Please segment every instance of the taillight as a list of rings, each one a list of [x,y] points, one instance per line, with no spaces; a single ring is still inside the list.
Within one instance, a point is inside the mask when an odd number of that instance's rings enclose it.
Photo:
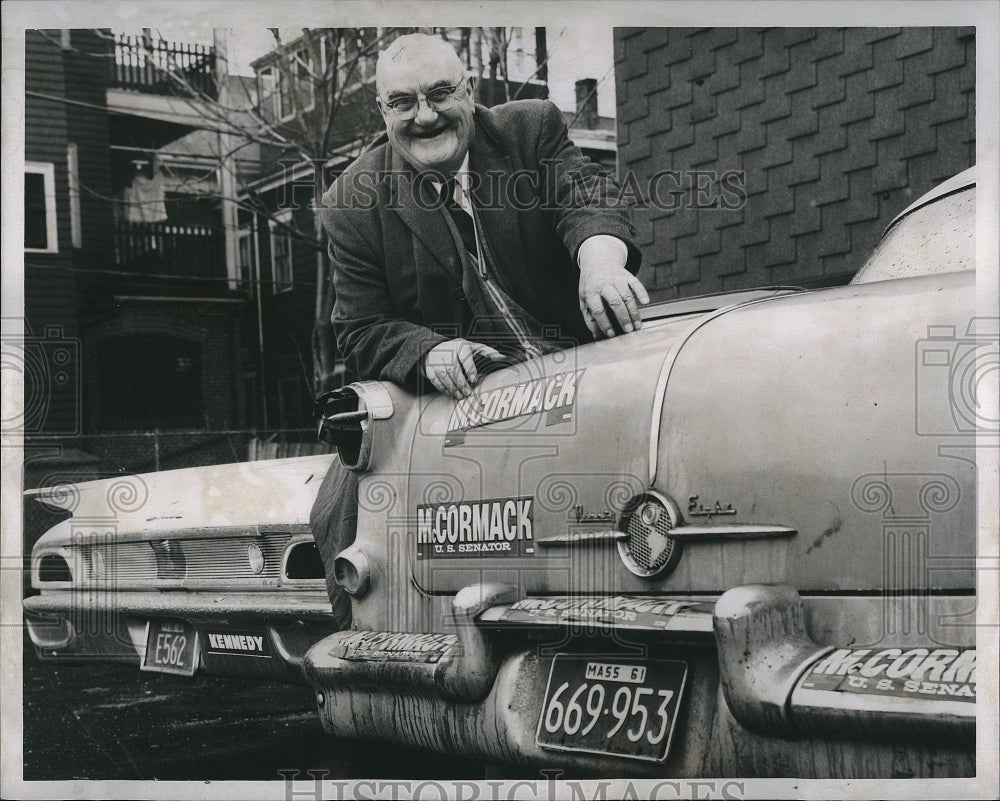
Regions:
[[[38,568],[38,579],[39,583],[61,582],[72,582],[73,579],[72,572],[67,562],[61,555],[55,554],[46,554],[41,558]]]

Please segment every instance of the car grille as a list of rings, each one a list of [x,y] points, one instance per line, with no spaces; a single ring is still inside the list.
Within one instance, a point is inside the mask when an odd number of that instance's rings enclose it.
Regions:
[[[290,532],[272,532],[253,537],[228,537],[185,539],[167,539],[137,542],[110,542],[81,546],[90,583],[115,583],[118,587],[155,582],[198,582],[277,579],[281,572],[282,554],[291,537]],[[254,545],[261,550],[264,566],[254,573],[248,551]]]

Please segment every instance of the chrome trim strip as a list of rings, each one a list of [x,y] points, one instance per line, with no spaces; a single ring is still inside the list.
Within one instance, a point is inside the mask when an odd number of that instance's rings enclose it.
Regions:
[[[23,604],[25,611],[43,613],[77,614],[80,610],[99,609],[108,613],[142,616],[150,615],[218,619],[228,616],[250,615],[256,617],[291,617],[323,620],[333,618],[330,602],[325,590],[314,591],[278,592],[258,592],[221,595],[217,592],[90,592],[83,590],[51,592],[25,598]]]
[[[608,530],[604,531],[588,531],[572,532],[546,537],[536,537],[534,541],[536,545],[544,547],[567,547],[574,544],[601,543],[613,543],[625,539],[628,535],[624,532],[616,530]]]
[[[682,525],[671,529],[670,536],[689,542],[693,541],[732,538],[748,539],[796,536],[797,530],[793,528],[784,526],[763,524],[740,524],[695,525]]]

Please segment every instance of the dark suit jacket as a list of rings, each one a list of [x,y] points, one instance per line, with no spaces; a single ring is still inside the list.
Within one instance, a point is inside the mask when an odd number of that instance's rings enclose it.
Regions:
[[[349,370],[360,379],[389,380],[416,390],[423,356],[442,341],[468,335],[475,323],[477,288],[466,270],[464,281],[458,231],[430,185],[385,144],[360,156],[323,196],[322,221],[329,235],[335,297],[332,319],[339,347]],[[593,339],[579,311],[577,251],[584,240],[595,234],[615,235],[629,246],[628,268],[634,275],[641,261],[628,208],[619,203],[618,186],[570,142],[561,112],[550,101],[514,101],[491,109],[477,106],[469,159],[472,193],[497,270],[496,280],[507,293],[546,326],[552,325],[559,338],[585,342]]]

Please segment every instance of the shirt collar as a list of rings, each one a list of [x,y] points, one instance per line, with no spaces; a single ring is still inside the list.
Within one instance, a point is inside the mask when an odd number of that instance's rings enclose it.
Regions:
[[[468,193],[469,181],[469,153],[467,152],[462,163],[456,173],[458,191],[455,196],[458,203],[465,208],[469,207]],[[440,195],[443,183],[435,178],[430,178],[431,182]]]

